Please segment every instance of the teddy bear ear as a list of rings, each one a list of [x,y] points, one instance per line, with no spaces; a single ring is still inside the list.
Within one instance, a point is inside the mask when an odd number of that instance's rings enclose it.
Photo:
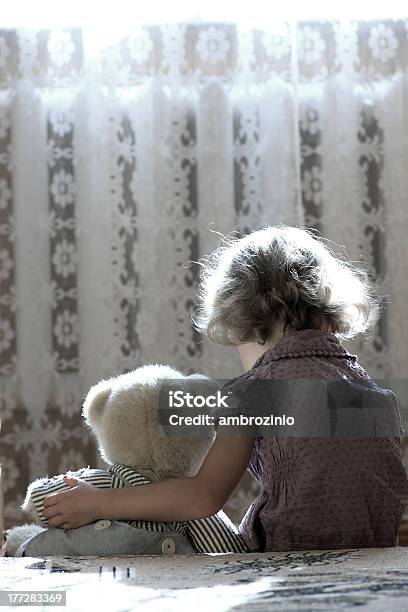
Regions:
[[[107,380],[103,380],[91,388],[87,395],[83,404],[82,415],[90,426],[98,422],[99,418],[102,416],[106,402],[109,398],[112,388],[111,381]]]

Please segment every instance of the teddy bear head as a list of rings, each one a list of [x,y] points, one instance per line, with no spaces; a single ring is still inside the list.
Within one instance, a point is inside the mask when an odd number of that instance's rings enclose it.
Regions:
[[[197,473],[215,437],[213,428],[203,428],[199,435],[165,435],[161,429],[158,417],[159,393],[166,381],[188,382],[195,378],[207,379],[202,375],[185,376],[180,372],[168,366],[158,365],[146,365],[128,373],[104,380],[92,387],[87,395],[83,405],[83,415],[87,424],[96,436],[102,458],[109,464],[123,464],[131,467],[153,482],[175,477],[192,477]]]

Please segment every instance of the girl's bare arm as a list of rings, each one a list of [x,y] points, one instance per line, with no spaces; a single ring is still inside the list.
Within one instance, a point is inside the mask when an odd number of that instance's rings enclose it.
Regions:
[[[44,514],[47,518],[49,526],[66,528],[77,527],[101,519],[134,520],[139,519],[161,521],[191,520],[210,516],[222,509],[236,487],[248,466],[252,451],[253,439],[241,436],[218,436],[206,457],[197,475],[191,478],[176,478],[141,486],[118,489],[100,489],[88,484],[80,484],[67,491],[48,496],[44,503]]]

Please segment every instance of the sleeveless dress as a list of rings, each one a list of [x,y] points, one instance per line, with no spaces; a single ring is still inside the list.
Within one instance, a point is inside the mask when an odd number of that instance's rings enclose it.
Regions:
[[[397,533],[408,498],[408,480],[402,459],[401,441],[402,431],[397,400],[393,392],[380,388],[359,364],[356,357],[343,348],[335,334],[313,329],[290,332],[256,361],[251,369],[227,384],[256,379],[292,380],[305,379],[359,381],[369,388],[377,405],[394,426],[392,435],[333,436],[271,435],[256,437],[248,470],[261,486],[261,493],[249,508],[241,522],[239,530],[250,551],[258,552],[357,547],[387,547],[397,545]],[[355,408],[357,420],[359,411]]]

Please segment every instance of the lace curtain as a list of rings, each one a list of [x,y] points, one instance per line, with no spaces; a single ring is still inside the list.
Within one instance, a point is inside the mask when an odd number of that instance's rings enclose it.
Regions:
[[[372,376],[393,381],[405,406],[408,353],[408,327],[405,323],[407,266],[408,116],[408,23],[403,20],[375,22],[309,22],[276,24],[273,31],[243,29],[232,23],[188,23],[144,27],[109,46],[96,48],[86,30],[0,30],[0,380],[2,431],[0,457],[4,465],[7,522],[21,522],[19,507],[27,483],[33,478],[97,463],[96,449],[80,418],[81,403],[89,387],[100,379],[150,362],[168,363],[188,373],[196,371],[227,379],[241,371],[234,350],[218,347],[197,336],[190,319],[195,300],[198,267],[192,262],[207,254],[219,241],[216,232],[247,231],[269,224],[284,223],[312,227],[344,247],[351,260],[363,260],[384,280],[389,302],[373,338],[351,344]],[[237,521],[256,492],[256,485],[247,476],[226,507]]]

